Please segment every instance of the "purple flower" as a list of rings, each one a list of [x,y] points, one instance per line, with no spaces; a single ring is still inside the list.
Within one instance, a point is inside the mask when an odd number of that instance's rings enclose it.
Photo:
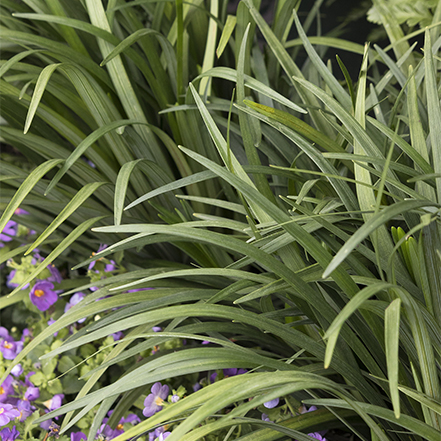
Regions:
[[[40,428],[41,428],[46,431],[48,431],[50,427],[53,422],[52,420],[46,420],[41,423],[40,424]]]
[[[64,399],[64,394],[55,394],[51,399],[44,402],[42,403],[50,410],[48,411],[52,411],[58,409],[60,406],[61,408],[63,397]]]
[[[54,286],[53,283],[46,281],[38,281],[34,286],[30,292],[29,296],[32,303],[41,311],[45,311],[57,301],[58,297],[57,293],[53,290]]]
[[[151,290],[154,289],[149,287],[147,288],[138,288],[127,290],[127,293],[131,293],[143,291],[147,290]]]
[[[121,418],[119,424],[131,423],[133,425],[137,424],[141,422],[140,418],[135,414],[130,414],[125,418]]]
[[[223,369],[224,378],[238,375],[248,372],[246,369],[230,368],[226,369]]]
[[[316,432],[312,433],[308,433],[308,436],[310,436],[318,440],[319,441],[327,441],[326,438],[324,438],[319,432]]]
[[[15,377],[19,377],[23,372],[23,368],[21,364],[20,363],[16,365],[11,369],[11,374],[15,376]]]
[[[146,417],[152,416],[163,408],[163,401],[167,398],[169,391],[169,387],[166,385],[163,386],[159,381],[153,385],[151,389],[151,393],[146,398],[144,402],[145,407],[142,414]]]
[[[162,330],[162,328],[158,326],[154,326],[153,328],[152,326],[152,331],[155,332],[161,332]]]
[[[124,424],[126,423],[130,423],[134,425],[140,422],[141,421],[139,417],[137,415],[133,414],[129,414],[126,418],[121,418],[121,419],[115,429],[111,429],[109,426],[103,425],[103,434],[109,439],[111,439],[124,433]],[[107,419],[104,419],[103,422],[107,422]]]
[[[52,421],[48,429],[49,431],[48,437],[54,437],[58,438],[59,436],[59,432],[60,426],[53,422]]]
[[[10,404],[0,403],[0,427],[4,426],[10,422],[11,420],[20,416],[20,412],[13,406]]]
[[[158,441],[162,441],[168,437],[171,433],[172,432],[165,431],[165,427],[160,427],[156,429],[155,428],[154,432],[150,432],[149,435],[149,441],[153,441],[157,440]]]
[[[124,335],[122,331],[119,331],[110,335],[113,337],[114,341],[117,341],[124,337]]]
[[[13,441],[17,439],[19,436],[20,434],[17,429],[16,431],[16,426],[14,425],[12,429],[12,430],[8,428],[2,429],[0,432],[0,437],[2,441]]]
[[[116,263],[112,260],[110,260],[108,264],[106,262],[104,271],[107,272],[114,271],[116,268]],[[92,252],[92,257],[104,250],[108,247],[106,244],[100,244],[99,248],[97,252],[98,253]],[[92,270],[97,262],[103,259],[104,258],[98,258],[98,259],[90,263],[88,267],[88,270]]]
[[[327,431],[327,430],[316,432],[307,434],[319,440],[320,441],[327,441],[326,438],[323,438],[323,435],[325,435]],[[315,411],[317,410],[317,407],[316,406],[312,406],[308,409],[303,405],[300,411],[301,415],[302,414]]]
[[[34,371],[32,371],[27,374],[26,373],[25,380],[25,384],[28,386],[34,386],[34,384],[30,381],[30,377],[31,377],[37,373]]]
[[[12,376],[10,375],[9,374],[0,386],[0,402],[5,402],[9,395],[12,395],[14,392],[12,385],[14,381]]]
[[[19,400],[17,403],[17,409],[19,410],[20,414],[19,420],[21,422],[25,421],[28,416],[32,414],[32,413],[35,409],[35,407],[30,405],[29,401],[23,400]]]
[[[72,432],[70,436],[71,440],[72,441],[76,441],[87,440],[87,435],[86,435],[82,432],[78,432],[74,433]]]
[[[14,213],[16,215],[27,215],[30,213],[25,210],[21,208],[17,208]]]
[[[18,227],[17,223],[11,220],[6,223],[5,227],[1,233],[0,231],[0,241],[3,242],[7,242],[11,241],[14,236],[16,236]],[[0,248],[4,246],[4,244],[0,243]]]
[[[32,387],[28,387],[23,398],[28,401],[33,401],[39,398],[40,394],[40,391],[38,387],[34,387],[30,386]]]
[[[44,280],[51,282],[60,283],[62,282],[62,278],[60,273],[58,269],[52,264],[48,264],[47,268],[51,274],[47,279]]]
[[[17,271],[14,268],[7,277],[6,285],[7,287],[12,289],[18,287],[19,285],[18,283],[14,282],[13,281]],[[22,288],[25,289],[28,287],[29,287],[29,283]],[[1,249],[1,245],[0,243],[0,247]]]
[[[263,413],[262,412],[261,419],[264,421],[274,423],[274,421],[270,420],[269,416],[267,414]]]
[[[100,252],[107,248],[107,245],[105,244],[100,244],[100,245],[97,252],[92,252],[92,255],[89,257],[92,257],[99,253]],[[88,270],[92,270],[96,263],[99,259],[96,260],[89,263]]]
[[[5,359],[13,360],[16,356],[19,351],[18,350],[17,343],[10,337],[4,339],[0,339],[0,351]]]
[[[9,335],[9,331],[4,327],[0,326],[0,338],[7,338],[11,337]]]
[[[21,342],[24,342],[27,337],[31,337],[31,331],[27,328],[25,328],[22,333],[22,335],[20,339]]]
[[[276,407],[279,403],[279,398],[276,398],[274,399],[264,403],[264,405],[265,407],[270,409]]]
[[[47,322],[48,325],[50,326],[55,323],[56,323],[56,320],[52,318],[50,318]],[[55,338],[58,334],[58,330],[57,332],[54,332],[53,335]]]
[[[179,401],[180,399],[179,395],[174,394],[173,396],[172,394],[171,401],[173,403],[175,403]]]
[[[97,432],[98,439],[101,439],[100,434],[106,440],[110,440],[116,437],[120,434],[124,432],[122,430],[122,432],[117,429],[113,429],[108,425],[105,423],[100,426],[100,427]]]
[[[83,299],[87,296],[85,294],[81,292],[77,292],[71,297],[69,301],[66,305],[64,311],[65,313],[70,309],[77,304]],[[78,323],[83,323],[86,319],[87,318],[83,318],[78,320]]]

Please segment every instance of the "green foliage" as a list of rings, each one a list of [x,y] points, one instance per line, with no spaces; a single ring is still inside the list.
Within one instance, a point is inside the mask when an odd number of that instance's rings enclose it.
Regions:
[[[296,12],[297,0],[278,1],[274,21],[270,26],[259,13],[259,1],[241,0],[235,19],[226,14],[226,2],[178,1],[83,1],[42,0],[18,3],[4,1],[2,17],[1,105],[6,124],[2,129],[2,139],[16,148],[27,162],[39,165],[29,173],[11,161],[2,161],[2,229],[20,205],[30,212],[24,224],[38,233],[35,243],[13,241],[1,255],[17,260],[37,247],[71,275],[70,294],[94,286],[99,289],[36,336],[16,357],[15,364],[42,348],[50,336],[84,317],[95,317],[72,338],[39,357],[49,370],[52,359],[67,370],[73,367],[66,356],[71,352],[86,360],[78,371],[87,380],[73,401],[37,420],[67,414],[61,432],[92,418],[95,432],[108,409],[119,399],[114,415],[121,415],[145,398],[145,388],[158,381],[187,381],[186,389],[210,372],[243,367],[252,372],[204,383],[202,388],[129,429],[114,440],[129,440],[163,424],[174,424],[169,440],[310,440],[305,434],[324,429],[353,431],[361,439],[438,441],[441,428],[441,222],[441,125],[439,53],[441,3],[375,0],[369,18],[384,25],[392,46],[363,48],[330,35],[309,38]],[[361,70],[358,79],[351,79],[341,59],[326,64],[326,48],[351,51]],[[95,275],[90,284],[80,277],[94,260],[99,270],[108,260],[116,259],[125,270]],[[412,44],[400,26],[434,26],[424,31],[424,51]],[[89,359],[101,341],[121,330],[127,339]],[[264,402],[283,396],[284,404],[269,416],[275,423],[260,420]],[[98,388],[102,371],[120,365],[128,368],[108,385]],[[44,271],[45,265],[15,276],[23,286]],[[320,411],[302,415],[298,410],[301,403],[320,406]],[[2,298],[4,308],[21,295],[20,285],[10,298]],[[102,242],[109,247],[89,258]],[[292,25],[299,37],[287,41]],[[155,289],[130,293],[126,290],[143,287]],[[150,333],[152,326],[162,326],[162,333]],[[156,344],[163,349],[150,357]]]
[[[390,10],[400,24],[406,23],[410,27],[418,25],[421,27],[429,26],[433,21],[433,12],[439,3],[437,0],[389,0],[384,2],[383,2]],[[382,24],[382,19],[381,14],[374,5],[369,10],[367,14],[368,21],[378,24]]]

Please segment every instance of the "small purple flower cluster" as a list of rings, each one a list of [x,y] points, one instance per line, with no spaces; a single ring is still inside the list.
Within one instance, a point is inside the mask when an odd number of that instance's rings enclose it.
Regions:
[[[0,233],[0,248],[5,247],[7,243],[12,241],[15,238],[22,236],[35,234],[35,231],[24,227],[20,225],[16,222],[10,219],[6,224],[4,228]],[[16,215],[27,215],[29,214],[25,209],[17,208],[14,213]]]
[[[3,230],[0,234],[0,248],[2,248],[5,246],[5,242],[9,242],[13,240],[13,238],[17,235],[18,225],[15,221],[9,220],[6,224],[5,228]]]
[[[16,420],[23,423],[38,407],[34,404],[40,397],[40,389],[32,381],[32,377],[37,373],[34,371],[28,372],[25,376],[22,364],[18,364],[11,370],[11,374],[6,376],[5,380],[0,385],[0,427],[8,425],[11,421]],[[0,348],[3,358],[7,360],[12,360],[20,352],[23,347],[23,343],[28,334],[25,329],[20,340],[16,341],[10,336],[8,331],[4,328],[0,326]],[[19,435],[19,431],[14,426],[5,428],[0,431],[2,440],[13,440],[17,439]],[[64,395],[55,395],[52,399],[44,403],[49,410],[54,410],[61,406]],[[52,422],[48,420],[48,425]]]
[[[10,336],[8,330],[5,328],[0,326],[0,351],[2,354],[4,359],[13,360],[16,356],[22,349],[24,344],[22,340],[16,341]]]
[[[308,433],[307,435],[320,441],[328,441],[324,436],[328,430],[323,431],[315,432]],[[264,403],[264,407],[271,409],[275,408],[279,403],[281,399],[277,398]],[[302,406],[299,413],[301,414],[309,412],[317,411],[317,406],[312,406],[308,409],[304,406]],[[266,422],[274,423],[266,413],[262,413],[261,419]]]
[[[41,311],[47,311],[51,306],[57,302],[58,296],[62,291],[54,290],[54,283],[62,283],[62,278],[60,272],[54,265],[50,264],[41,272],[38,279],[32,282],[33,285],[30,291],[29,295],[31,302]],[[13,269],[8,276],[6,286],[12,289],[19,287],[33,270],[36,265],[44,261],[44,259],[37,250],[33,255],[22,258],[20,264],[11,259],[6,264]],[[29,288],[29,284],[26,284],[23,289]]]
[[[109,274],[118,270],[117,264],[113,260],[109,260],[103,257],[91,262],[88,267],[88,274],[91,279],[91,282],[97,282],[101,280],[106,278]],[[100,244],[97,252],[92,252],[92,255],[89,257],[92,257],[109,247],[105,244]],[[91,287],[90,290],[93,291],[97,291],[99,287]]]
[[[96,437],[98,439],[104,438],[106,440],[110,440],[124,433],[124,424],[130,424],[134,425],[139,423],[141,420],[137,415],[133,414],[129,414],[126,418],[121,418],[118,424],[114,430],[107,423],[109,418],[104,418],[103,422],[98,431]],[[110,417],[113,411],[112,410],[108,412],[108,416]],[[80,433],[84,435],[81,431]]]

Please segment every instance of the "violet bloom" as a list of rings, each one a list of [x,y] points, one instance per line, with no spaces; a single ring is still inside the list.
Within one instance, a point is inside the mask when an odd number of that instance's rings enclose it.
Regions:
[[[22,333],[22,335],[20,339],[21,342],[24,342],[27,337],[31,337],[31,331],[27,328],[25,328]]]
[[[19,287],[17,286],[21,286],[18,283],[14,282],[13,281],[17,271],[16,269],[13,269],[7,277],[6,284],[7,287],[13,289]],[[22,289],[25,289],[29,287],[29,283],[25,284]],[[1,249],[1,245],[0,247]]]
[[[18,227],[17,223],[11,220],[6,223],[5,227],[2,232],[0,232],[0,248],[4,246],[2,242],[8,242],[12,240],[14,236],[16,236]]]
[[[193,391],[196,392],[202,388],[201,384],[199,382],[195,383],[192,387]]]
[[[264,413],[262,413],[261,418],[263,421],[268,422],[274,423],[274,421],[270,420],[270,419],[268,415]]]
[[[11,374],[16,377],[19,377],[23,372],[23,368],[21,364],[20,363],[16,365],[11,369]]]
[[[229,377],[243,374],[249,371],[245,370],[247,369],[229,368],[227,369],[223,369],[223,373],[225,378]]]
[[[46,431],[48,431],[50,427],[53,422],[52,420],[46,420],[41,423],[40,424],[40,428],[41,428]]]
[[[57,409],[61,407],[63,398],[64,398],[64,394],[55,394],[51,399],[44,402],[42,403],[47,407],[48,411],[47,409],[46,413]],[[59,427],[51,420],[46,420],[41,423],[40,426],[43,430],[51,430],[51,427]],[[56,420],[59,417],[55,417]]]
[[[48,430],[49,430],[49,432],[48,436],[50,437],[54,437],[59,438],[59,432],[60,426],[53,422],[51,422],[51,423]]]
[[[77,432],[73,433],[73,431],[70,436],[71,440],[72,441],[76,441],[87,440],[87,435],[86,435],[82,432]]]
[[[56,323],[56,320],[52,318],[50,318],[47,322],[48,326],[50,326],[55,323]],[[57,332],[54,332],[53,335],[55,338],[58,334],[58,330]]]
[[[32,303],[41,311],[45,311],[57,301],[58,297],[57,293],[53,290],[54,286],[53,283],[46,281],[38,281],[34,286],[30,292],[29,296]]]
[[[20,422],[24,422],[33,412],[35,409],[35,407],[30,405],[29,401],[25,400],[20,400],[17,402],[17,406],[16,406],[20,413],[20,417],[19,418]]]
[[[14,441],[20,436],[20,432],[17,430],[15,424],[12,429],[8,428],[5,428],[0,431],[0,437],[2,441]]]
[[[314,437],[320,441],[328,441],[322,436],[326,434],[327,430],[323,430],[322,431],[311,433],[307,435]],[[315,411],[317,410],[317,407],[316,406],[312,406],[307,409],[306,406],[302,406],[302,408],[300,412],[302,414]]]
[[[123,338],[124,336],[123,332],[121,331],[119,331],[110,335],[113,337],[114,341],[117,341]]]
[[[44,402],[43,404],[51,411],[58,409],[60,406],[61,408],[63,397],[64,399],[64,394],[55,394],[51,399]]]
[[[108,427],[104,429],[103,434],[107,433],[108,435],[107,434],[108,439],[110,439],[120,435],[125,432],[124,431],[124,424],[129,423],[133,425],[137,424],[141,421],[139,417],[137,415],[133,414],[129,414],[126,418],[122,417],[115,429],[110,429],[109,425]],[[108,436],[110,435],[111,437]]]
[[[65,313],[82,300],[87,296],[85,294],[81,292],[77,292],[71,297],[69,301],[66,305],[64,311]],[[77,321],[79,323],[83,323],[86,319],[87,318],[82,318]]]
[[[37,373],[34,371],[32,371],[27,374],[26,373],[25,380],[25,384],[28,386],[34,386],[34,384],[30,381],[30,377],[31,377]],[[35,367],[35,364],[34,365]]]
[[[116,263],[112,260],[111,259],[109,263],[105,265],[105,267],[104,271],[107,272],[114,271],[116,268]],[[97,252],[98,253],[93,252],[91,257],[94,256],[104,250],[108,247],[106,244],[100,244],[99,248]],[[101,260],[103,258],[100,258],[90,263],[88,267],[88,270],[92,270],[95,265],[97,261]]]
[[[157,440],[158,441],[162,441],[168,437],[171,433],[172,432],[165,431],[165,427],[159,427],[154,430],[154,432],[149,432],[149,441],[153,441]]]
[[[148,290],[152,290],[153,288],[148,287],[146,288],[138,288],[127,290],[127,293],[131,293],[143,291]]]
[[[51,282],[60,283],[62,282],[62,280],[61,274],[59,271],[53,264],[49,264],[47,267],[47,268],[51,274],[49,277],[44,280]]]
[[[0,351],[5,359],[12,360],[14,359],[19,351],[18,350],[17,343],[10,337],[4,339],[0,339]]]
[[[25,393],[24,398],[25,400],[30,401],[34,401],[39,398],[40,394],[40,391],[38,387],[34,387],[30,386],[32,387],[28,387]]]
[[[4,327],[0,326],[0,338],[1,338],[5,339],[10,338],[9,333],[9,331]]]
[[[144,402],[144,407],[143,414],[145,417],[149,417],[162,410],[164,401],[167,397],[169,392],[169,387],[166,385],[163,386],[159,381],[153,385],[151,389],[151,393],[146,398]]]
[[[173,396],[172,394],[171,401],[173,403],[175,403],[179,401],[180,399],[179,395],[174,394]]]
[[[19,207],[19,208],[16,209],[14,213],[16,215],[27,215],[30,213],[25,210]]]
[[[0,427],[3,426],[7,425],[11,420],[16,418],[20,416],[20,412],[13,406],[10,404],[0,403]]]
[[[276,398],[274,399],[264,403],[264,405],[265,407],[270,409],[276,407],[279,403],[279,398]]]
[[[100,427],[97,432],[98,439],[101,439],[102,436],[105,440],[110,440],[116,437],[123,432],[118,432],[118,430],[117,429],[113,429],[108,425],[105,423],[100,426]]]
[[[106,244],[100,244],[100,245],[97,252],[92,252],[91,258],[92,257],[104,250],[108,247]],[[93,261],[89,264],[88,269],[89,270],[93,269],[96,263],[99,259]]]
[[[15,392],[12,385],[14,381],[12,376],[10,375],[9,374],[0,386],[0,403],[5,402],[9,395],[11,395]]]
[[[125,418],[121,418],[119,424],[123,424],[130,423],[133,425],[135,425],[141,422],[140,418],[135,414],[130,414]]]
[[[322,436],[319,432],[316,432],[312,433],[308,433],[308,436],[310,436],[318,440],[319,441],[327,441],[327,439]]]

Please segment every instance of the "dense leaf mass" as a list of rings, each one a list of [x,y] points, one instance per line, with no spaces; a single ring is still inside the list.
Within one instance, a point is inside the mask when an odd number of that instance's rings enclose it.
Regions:
[[[1,109],[1,178],[0,254],[2,294],[0,300],[0,436],[5,440],[227,441],[313,440],[438,441],[441,430],[441,117],[440,94],[441,1],[373,0],[366,18],[380,25],[389,41],[386,45],[363,45],[343,39],[348,19],[328,33],[328,12],[334,2],[200,0],[82,0],[1,1],[0,105]]]

